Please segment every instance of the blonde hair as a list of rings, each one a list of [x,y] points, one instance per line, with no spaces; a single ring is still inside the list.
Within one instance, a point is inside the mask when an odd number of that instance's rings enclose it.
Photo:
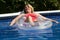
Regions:
[[[34,11],[34,8],[29,4],[24,5],[27,6],[30,8],[31,8],[31,13],[35,12]],[[24,9],[25,14],[26,12],[26,10]]]

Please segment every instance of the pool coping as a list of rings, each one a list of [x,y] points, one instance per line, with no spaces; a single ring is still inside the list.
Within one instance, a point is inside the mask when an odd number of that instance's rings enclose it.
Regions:
[[[39,13],[45,15],[46,14],[57,13],[59,12],[60,14],[60,10],[53,10],[49,11],[35,11],[35,13]],[[5,17],[12,16],[16,16],[23,12],[24,11],[20,12],[10,13],[0,14],[0,17]]]

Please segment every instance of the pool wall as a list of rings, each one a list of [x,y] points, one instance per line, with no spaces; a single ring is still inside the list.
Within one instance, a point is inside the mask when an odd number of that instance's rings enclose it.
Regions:
[[[26,30],[28,31],[17,29],[19,28],[9,26],[9,24],[13,18],[15,18],[18,14],[19,16],[19,12],[15,13],[3,14],[0,15],[0,40],[60,40],[60,24],[53,23],[55,24],[52,26],[53,27],[45,30],[37,30],[33,31],[35,30],[31,31],[33,30],[30,31]],[[43,10],[43,14],[41,11],[41,15],[48,16],[50,18],[51,16],[51,19],[54,19],[60,22],[60,11],[48,12],[44,12]],[[37,13],[38,13],[38,12],[37,11]],[[40,13],[40,12],[39,11],[39,13]]]

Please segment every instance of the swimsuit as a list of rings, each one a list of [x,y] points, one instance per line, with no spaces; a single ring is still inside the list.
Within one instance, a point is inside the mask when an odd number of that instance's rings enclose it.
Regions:
[[[37,15],[33,13],[29,13],[25,15],[26,19],[25,22],[30,15],[32,19],[32,21],[37,21]]]

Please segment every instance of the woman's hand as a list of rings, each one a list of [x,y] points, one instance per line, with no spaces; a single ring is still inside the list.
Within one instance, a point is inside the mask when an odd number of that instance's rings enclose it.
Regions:
[[[9,26],[12,26],[13,24],[11,22]]]
[[[57,21],[53,21],[56,22],[58,24],[60,22]]]
[[[58,25],[59,22],[55,20],[50,20],[53,22],[57,23]]]

